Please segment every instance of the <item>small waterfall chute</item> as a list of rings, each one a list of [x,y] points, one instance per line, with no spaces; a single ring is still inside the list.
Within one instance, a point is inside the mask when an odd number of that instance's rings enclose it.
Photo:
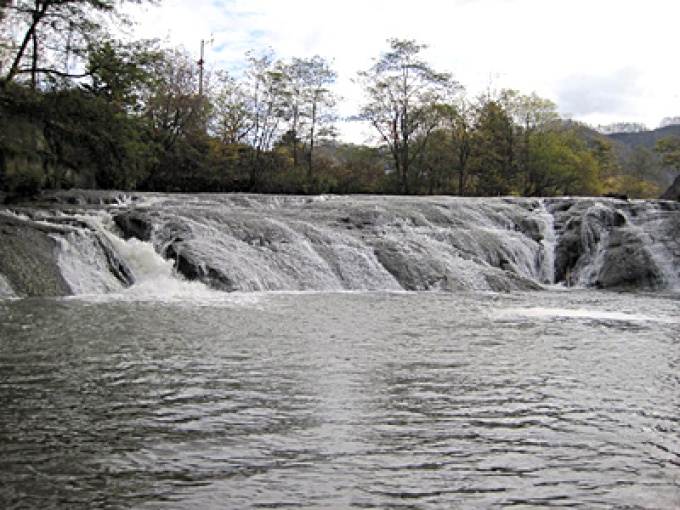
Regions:
[[[173,261],[164,258],[155,251],[153,244],[135,238],[123,239],[115,231],[115,226],[111,215],[107,213],[74,215],[75,220],[87,226],[82,228],[74,228],[72,232],[57,239],[60,245],[59,264],[65,279],[76,296],[98,297],[108,299],[145,300],[185,300],[215,298],[217,294],[199,282],[188,282],[176,274],[173,267]]]

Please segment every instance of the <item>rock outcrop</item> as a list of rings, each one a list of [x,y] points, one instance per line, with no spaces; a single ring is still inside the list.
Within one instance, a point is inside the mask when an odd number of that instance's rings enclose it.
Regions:
[[[668,200],[680,201],[680,175],[678,175],[671,186],[666,191],[661,197],[661,199]]]
[[[58,296],[69,295],[71,291],[58,266],[58,252],[57,241],[49,235],[52,230],[48,227],[29,223],[0,214],[0,275],[4,275],[6,282],[13,294],[20,297],[25,296]]]
[[[548,208],[553,214],[557,239],[555,250],[555,280],[570,285],[624,290],[645,289],[654,289],[677,284],[680,258],[680,240],[677,235],[680,219],[680,206],[670,202],[650,202],[615,199],[548,199]]]

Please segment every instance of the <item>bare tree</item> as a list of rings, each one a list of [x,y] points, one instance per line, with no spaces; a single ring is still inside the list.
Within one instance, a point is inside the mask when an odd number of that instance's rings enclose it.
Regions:
[[[40,75],[67,78],[84,76],[88,73],[71,73],[69,62],[73,58],[84,58],[89,43],[99,36],[104,24],[103,14],[117,14],[116,5],[125,1],[103,0],[17,0],[10,3],[5,2],[3,13],[7,17],[2,21],[15,27],[16,40],[12,41],[11,57],[7,72],[2,80],[3,84],[11,83],[18,75],[29,74],[31,86],[36,87]],[[133,3],[154,2],[159,0],[126,0]]]
[[[311,186],[314,177],[313,172],[313,154],[317,139],[323,128],[328,128],[335,119],[333,109],[338,98],[328,87],[337,79],[337,73],[332,70],[328,61],[318,56],[308,59],[294,58],[291,64],[287,66],[287,77],[289,84],[291,128],[293,139],[293,152],[295,165],[299,164],[298,147],[298,139],[307,143],[307,172],[308,182]]]

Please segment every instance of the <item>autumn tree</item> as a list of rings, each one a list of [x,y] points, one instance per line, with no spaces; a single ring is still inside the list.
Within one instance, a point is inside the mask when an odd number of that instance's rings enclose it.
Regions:
[[[619,179],[619,188],[620,193],[631,198],[654,198],[659,196],[662,186],[665,182],[663,172],[658,163],[658,157],[651,151],[643,147],[635,147],[622,166],[622,174]]]
[[[680,137],[676,136],[677,137],[671,137],[660,140],[656,145],[654,151],[661,155],[662,161],[661,163],[663,167],[671,169],[680,172]]]
[[[621,172],[621,168],[614,151],[613,143],[608,139],[598,137],[592,141],[590,150],[598,166],[598,175],[597,179],[603,187],[603,190],[609,192],[616,191],[617,185],[617,179]]]
[[[540,194],[542,175],[546,170],[544,163],[540,163],[534,153],[538,150],[545,150],[546,143],[540,144],[541,138],[548,136],[547,132],[559,121],[556,104],[551,101],[540,97],[535,93],[525,95],[513,90],[502,90],[501,95],[502,101],[515,126],[515,148],[518,178],[524,181],[522,195],[533,195]]]
[[[142,105],[141,115],[148,127],[152,143],[158,148],[158,163],[153,169],[145,185],[148,189],[172,189],[181,188],[201,173],[208,142],[206,128],[208,120],[207,115],[209,110],[206,98],[198,93],[199,82],[198,77],[199,69],[194,57],[183,49],[163,50],[161,57],[155,60],[150,70],[154,79],[144,90],[139,99]]]
[[[365,95],[365,102],[356,118],[370,123],[378,133],[380,138],[388,147],[392,156],[400,192],[408,194],[410,190],[411,166],[419,158],[427,143],[430,135],[437,126],[439,121],[437,105],[441,104],[446,88],[452,79],[449,74],[436,72],[419,54],[428,47],[411,40],[389,39],[390,50],[382,54],[371,68],[358,74],[358,80],[362,87]]]
[[[243,84],[233,76],[225,72],[218,72],[216,76],[215,87],[211,100],[212,108],[209,127],[211,132],[222,144],[229,145],[244,143],[252,127],[251,117],[249,107],[249,97]]]

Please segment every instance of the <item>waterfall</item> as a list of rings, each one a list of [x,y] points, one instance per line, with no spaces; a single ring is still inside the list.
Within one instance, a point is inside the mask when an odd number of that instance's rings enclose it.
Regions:
[[[75,296],[93,296],[105,294],[118,299],[135,300],[172,300],[189,298],[194,299],[215,298],[214,293],[200,282],[188,282],[174,271],[173,261],[163,258],[154,248],[152,243],[133,238],[125,240],[117,232],[110,212],[97,212],[88,214],[76,214],[71,217],[83,226],[61,237],[54,235],[59,245],[58,263],[63,276]]]
[[[609,228],[618,222],[613,219],[614,215],[610,208],[598,203],[589,208],[583,216],[583,221],[581,227],[581,242],[584,248],[581,258],[575,269],[572,277],[578,286],[587,287],[596,284],[605,264],[605,259],[609,238]]]
[[[8,280],[4,275],[0,274],[0,298],[13,298],[17,297]]]
[[[624,213],[632,233],[640,239],[645,250],[651,259],[658,272],[661,282],[661,286],[669,290],[680,291],[680,267],[678,263],[679,252],[676,244],[675,253],[672,252],[671,243],[667,242],[666,236],[662,235],[665,212],[656,204],[652,204],[642,213],[633,214],[629,212]]]
[[[96,205],[94,194],[84,205],[71,199],[69,205],[19,208],[0,216],[0,236],[12,234],[2,242],[17,238],[35,239],[46,247],[45,235],[54,243],[59,275],[74,295],[109,295],[124,299],[217,299],[218,291],[465,291],[497,291],[530,290],[570,280],[581,287],[678,289],[680,205],[674,203],[565,198],[543,199],[501,198],[332,196],[306,197],[229,194],[184,195],[140,194],[120,200],[108,200]],[[40,281],[21,282],[25,270],[4,265],[0,256],[0,296],[29,295]],[[4,262],[32,258],[30,241],[19,245],[5,244],[16,252]],[[49,260],[50,254],[41,253],[40,260]],[[59,292],[59,281],[50,287]]]
[[[544,201],[541,201],[540,206],[541,230],[541,250],[538,265],[540,269],[540,281],[544,284],[551,284],[555,283],[555,251],[557,244],[557,238],[555,232],[554,217],[549,212]]]
[[[59,245],[58,262],[62,274],[74,295],[93,294],[101,294],[121,291],[129,281],[129,276],[125,277],[124,263],[114,248],[105,242],[109,237],[102,235],[105,231],[102,216],[98,215],[87,216],[79,214],[71,218],[84,226],[75,227],[65,235],[51,234]]]
[[[471,200],[394,197],[326,197],[320,200],[289,197],[210,195],[197,200],[193,197],[168,197],[162,206],[146,207],[142,205],[116,217],[117,224],[129,235],[150,240],[159,252],[175,260],[177,269],[188,278],[201,280],[218,289],[247,291],[296,290],[504,290],[536,288],[541,270],[537,265],[542,250],[537,201],[522,201],[519,206],[510,200]],[[524,228],[531,230],[530,236],[522,232]]]

